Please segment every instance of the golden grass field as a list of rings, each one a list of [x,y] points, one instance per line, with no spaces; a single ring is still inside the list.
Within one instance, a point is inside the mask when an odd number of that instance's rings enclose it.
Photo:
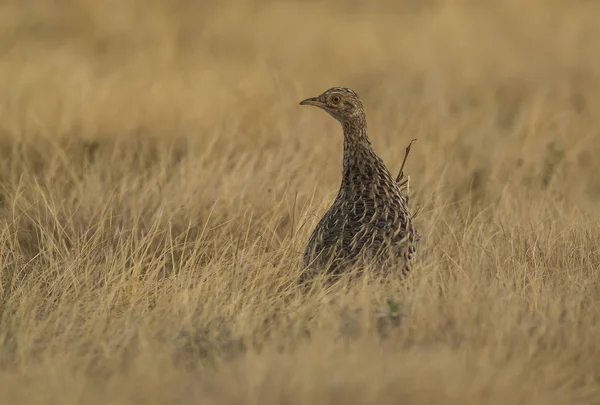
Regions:
[[[1,404],[501,404],[600,404],[600,2],[547,0],[449,1],[372,0],[366,1],[54,0],[10,0],[0,3],[0,398]],[[417,137],[406,167],[411,177],[411,204],[422,239],[420,258],[410,278],[381,285],[364,279],[331,287],[318,283],[307,293],[296,287],[304,246],[313,227],[337,192],[341,176],[342,132],[338,122],[315,108],[298,106],[298,102],[334,86],[353,87],[364,101],[374,147],[396,175],[408,141]]]

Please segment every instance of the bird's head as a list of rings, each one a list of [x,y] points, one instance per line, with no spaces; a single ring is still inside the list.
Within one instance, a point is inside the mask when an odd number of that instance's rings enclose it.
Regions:
[[[364,118],[364,111],[363,106],[356,92],[348,88],[334,87],[327,90],[319,96],[306,99],[298,103],[301,105],[309,105],[316,106],[326,111],[343,125],[354,120]]]

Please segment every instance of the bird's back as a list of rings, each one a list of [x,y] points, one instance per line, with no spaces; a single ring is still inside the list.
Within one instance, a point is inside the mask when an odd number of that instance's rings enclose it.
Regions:
[[[399,270],[404,274],[410,270],[409,264],[415,252],[416,236],[408,207],[407,199],[385,166],[383,162],[371,148],[359,148],[353,153],[345,154],[344,170],[342,184],[335,201],[320,221],[311,236],[304,257],[304,266],[315,268],[326,267],[329,272],[337,273],[361,260],[371,261],[387,267],[393,261],[400,266]]]

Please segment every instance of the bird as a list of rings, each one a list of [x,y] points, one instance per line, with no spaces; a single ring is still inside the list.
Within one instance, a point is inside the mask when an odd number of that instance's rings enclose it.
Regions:
[[[420,238],[414,227],[408,204],[408,195],[402,192],[403,168],[397,179],[393,178],[383,161],[374,150],[368,135],[366,115],[363,104],[355,90],[343,87],[332,87],[318,96],[302,100],[299,105],[317,107],[325,111],[341,124],[343,131],[343,163],[341,184],[337,196],[312,232],[304,252],[303,265],[304,269],[298,281],[303,283],[321,269],[331,276],[339,276],[356,264],[376,264],[383,274],[388,274],[394,269],[402,278],[410,272]],[[410,145],[405,149],[408,155]]]

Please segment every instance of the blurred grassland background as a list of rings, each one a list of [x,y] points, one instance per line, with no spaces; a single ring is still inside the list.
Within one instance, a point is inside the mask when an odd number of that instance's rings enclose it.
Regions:
[[[600,51],[600,2],[580,0],[400,1],[32,0],[0,1],[0,400],[8,404],[372,404],[593,404],[600,399]],[[365,103],[373,145],[395,174],[409,140],[417,137],[406,168],[411,177],[411,204],[423,241],[421,259],[409,280],[369,284],[366,280],[303,292],[294,287],[308,235],[337,192],[341,171],[342,134],[338,124],[324,113],[296,104],[335,85],[355,88]]]

